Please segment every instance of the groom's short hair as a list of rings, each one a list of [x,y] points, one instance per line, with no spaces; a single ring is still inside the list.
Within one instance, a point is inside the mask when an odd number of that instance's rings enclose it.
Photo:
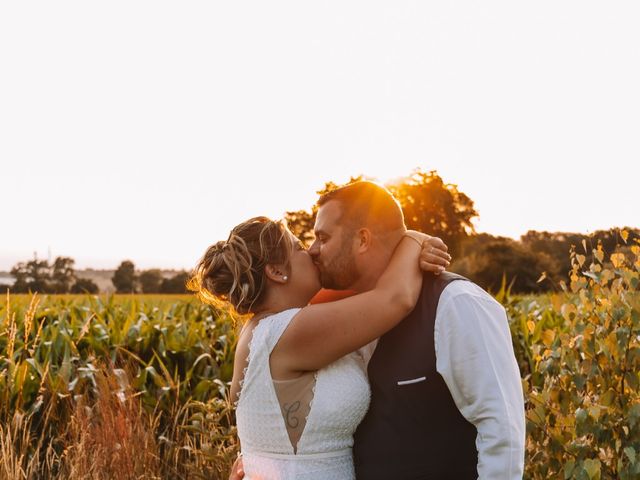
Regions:
[[[376,232],[383,233],[389,232],[404,228],[404,217],[399,203],[387,189],[375,183],[368,181],[357,181],[338,188],[321,195],[317,202],[318,208],[330,201],[338,201],[341,208],[341,215],[339,221],[342,225],[355,229],[363,227],[367,227]]]

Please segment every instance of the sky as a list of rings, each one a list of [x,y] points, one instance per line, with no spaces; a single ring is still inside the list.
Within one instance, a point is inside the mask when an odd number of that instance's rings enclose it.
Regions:
[[[588,232],[618,226],[640,227],[638,192],[640,162],[640,3],[583,1],[337,2],[94,1],[0,2],[0,177],[2,221],[0,228],[0,271],[34,257],[72,256],[78,268],[113,268],[128,258],[139,268],[192,268],[210,243],[226,238],[231,227],[257,214],[279,218],[288,210],[309,209],[326,181],[342,182],[362,173],[383,182],[410,174],[413,169],[436,170],[446,182],[455,184],[475,202],[477,231],[517,238],[528,230]]]

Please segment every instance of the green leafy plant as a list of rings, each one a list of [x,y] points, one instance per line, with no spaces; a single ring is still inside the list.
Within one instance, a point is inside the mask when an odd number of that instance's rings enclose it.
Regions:
[[[514,343],[524,377],[523,383],[527,396],[527,479],[559,478],[584,480],[599,479],[616,479],[623,480],[640,478],[640,246],[636,240],[633,245],[625,245],[606,258],[600,243],[590,253],[591,260],[587,262],[587,246],[583,242],[584,255],[571,250],[571,270],[568,283],[563,283],[563,292],[542,297],[528,297],[507,305],[512,321]],[[627,240],[626,233],[622,232],[623,241]]]

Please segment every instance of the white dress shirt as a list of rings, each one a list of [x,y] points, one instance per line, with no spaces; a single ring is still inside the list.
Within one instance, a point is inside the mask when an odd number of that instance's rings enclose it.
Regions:
[[[523,476],[525,441],[525,424],[524,401],[520,372],[515,357],[505,309],[490,295],[474,283],[467,281],[453,281],[446,286],[440,297],[436,314],[434,335],[437,371],[442,376],[452,395],[454,401],[463,416],[477,428],[478,470],[479,480],[492,479],[521,480]]]
[[[525,425],[524,402],[520,372],[516,361],[505,309],[495,299],[474,283],[467,281],[453,281],[446,286],[440,297],[436,313],[434,337],[436,357],[436,369],[443,378],[459,411],[477,430],[476,446],[478,450],[478,474],[480,480],[521,480],[523,476],[525,440]],[[362,348],[361,352],[367,363],[375,348],[377,341]]]

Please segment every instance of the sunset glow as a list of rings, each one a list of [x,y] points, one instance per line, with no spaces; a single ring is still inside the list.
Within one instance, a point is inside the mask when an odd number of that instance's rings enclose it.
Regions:
[[[475,201],[477,230],[516,238],[530,229],[586,232],[618,226],[640,226],[636,195],[640,168],[640,94],[639,5],[633,2],[616,3],[603,14],[601,5],[593,2],[460,4],[412,2],[403,6],[364,2],[308,4],[293,2],[233,4],[202,2],[183,4],[114,1],[104,4],[70,1],[38,4],[6,3],[0,7],[0,155],[4,208],[0,258],[0,271],[29,258],[63,255],[75,258],[79,267],[113,268],[126,257],[141,267],[191,268],[208,244],[225,237],[232,226],[254,215],[282,216],[286,210],[310,209],[325,181],[343,182],[361,173],[383,182],[410,174],[414,167],[436,171]]]

